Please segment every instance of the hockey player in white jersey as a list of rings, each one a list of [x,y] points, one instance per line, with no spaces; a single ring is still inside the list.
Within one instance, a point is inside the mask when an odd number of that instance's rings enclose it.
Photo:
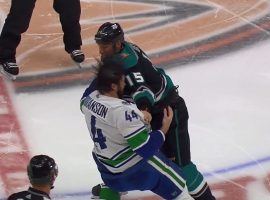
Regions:
[[[165,135],[169,128],[173,115],[171,107],[164,109],[164,116],[161,129],[150,132],[145,126],[143,113],[134,104],[121,99],[125,84],[124,72],[121,64],[111,60],[104,60],[99,66],[97,76],[86,90],[81,100],[81,109],[84,115],[92,139],[94,143],[93,156],[106,187],[101,187],[99,197],[102,199],[116,200],[120,199],[119,192],[135,190],[150,190],[165,199],[171,199],[188,200],[193,199],[187,192],[186,182],[179,167],[164,156],[159,150],[165,139]]]

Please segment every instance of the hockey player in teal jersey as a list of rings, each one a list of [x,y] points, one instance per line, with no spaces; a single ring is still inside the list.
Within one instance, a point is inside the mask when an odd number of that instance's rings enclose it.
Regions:
[[[215,200],[207,183],[204,179],[202,174],[198,171],[196,165],[191,161],[190,146],[190,142],[188,130],[188,112],[184,100],[178,94],[177,88],[173,83],[169,76],[160,68],[155,67],[145,53],[136,45],[128,42],[124,40],[124,33],[121,27],[118,23],[105,22],[98,30],[95,36],[95,40],[98,45],[102,60],[108,58],[116,60],[124,65],[126,84],[124,94],[124,98],[129,98],[133,99],[140,110],[146,110],[152,113],[152,117],[151,126],[153,130],[157,130],[160,128],[163,116],[163,109],[167,106],[172,106],[174,117],[170,127],[164,144],[162,147],[162,152],[169,158],[182,168],[187,180],[187,184],[189,192],[196,200]]]
[[[102,190],[99,194],[99,199],[112,200],[120,200],[120,192],[136,190],[150,190],[165,199],[192,200],[194,199],[189,195],[181,169],[174,163],[163,155],[159,150],[165,140],[165,135],[169,128],[173,115],[172,109],[169,107],[163,109],[164,114],[161,127],[157,130],[149,132],[144,123],[144,116],[134,103],[131,103],[122,99],[125,83],[125,78],[123,69],[121,64],[110,60],[104,60],[100,64],[96,78],[85,92],[81,100],[81,109],[84,114],[87,125],[92,139],[94,143],[93,156],[106,187],[102,186]]]

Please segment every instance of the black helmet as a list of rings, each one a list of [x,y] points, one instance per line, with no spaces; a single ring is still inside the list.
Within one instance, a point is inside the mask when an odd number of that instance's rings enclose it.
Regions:
[[[95,35],[95,40],[97,44],[102,43],[104,44],[109,43],[113,43],[117,41],[124,41],[124,33],[120,25],[117,23],[105,22],[107,23],[102,24]]]
[[[46,155],[38,155],[31,158],[31,159],[27,167],[28,176],[31,183],[34,184],[42,185],[49,184],[53,185],[53,183],[55,179],[58,174],[58,169],[57,165],[54,160],[54,159]]]

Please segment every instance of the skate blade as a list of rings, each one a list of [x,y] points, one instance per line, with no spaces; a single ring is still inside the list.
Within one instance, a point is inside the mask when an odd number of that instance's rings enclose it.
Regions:
[[[4,70],[2,65],[0,63],[0,73],[6,78],[11,80],[15,80],[16,78],[16,76],[14,75],[12,75],[8,73]]]
[[[92,194],[91,199],[101,200],[105,200],[104,199],[100,199],[100,197],[98,196],[96,196]],[[127,192],[120,192],[120,196],[126,195],[129,193]]]
[[[73,61],[77,66],[78,68],[82,69],[83,67],[82,68],[82,63],[78,63],[73,60]]]
[[[100,199],[98,196],[91,196],[91,199],[101,200]]]

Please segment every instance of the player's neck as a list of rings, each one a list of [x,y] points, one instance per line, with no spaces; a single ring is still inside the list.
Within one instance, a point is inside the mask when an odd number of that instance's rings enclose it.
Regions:
[[[119,98],[117,92],[113,91],[109,91],[111,92],[107,92],[103,93],[103,95],[116,98]]]
[[[44,192],[49,195],[50,195],[51,186],[47,185],[49,186],[38,186],[37,185],[33,186],[34,189]]]

